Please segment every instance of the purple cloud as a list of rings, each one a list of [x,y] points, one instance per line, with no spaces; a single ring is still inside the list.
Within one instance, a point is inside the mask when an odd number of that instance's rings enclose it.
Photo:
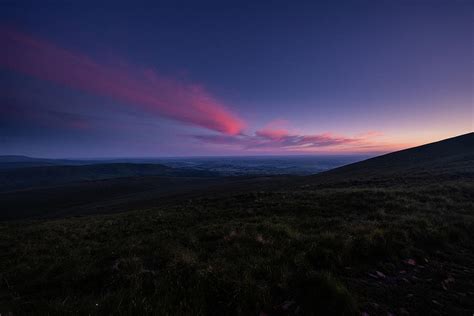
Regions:
[[[273,130],[268,129],[256,131],[254,135],[247,135],[243,134],[237,135],[194,135],[193,137],[198,140],[205,143],[232,147],[236,149],[242,149],[266,151],[270,150],[285,151],[302,151],[302,152],[314,150],[320,148],[325,148],[329,149],[366,144],[372,136],[349,137],[339,136],[328,133],[313,135],[305,135],[293,134],[283,130]]]

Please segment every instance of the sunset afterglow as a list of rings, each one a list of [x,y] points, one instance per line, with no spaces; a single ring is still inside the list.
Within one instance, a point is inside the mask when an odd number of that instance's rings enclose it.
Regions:
[[[252,13],[238,16],[239,8],[222,7],[218,4],[179,11],[172,7],[143,7],[133,14],[119,4],[112,13],[99,6],[87,19],[87,24],[75,23],[84,17],[70,6],[56,4],[54,11],[32,5],[27,8],[13,5],[2,12],[3,22],[0,27],[0,80],[5,88],[0,96],[2,152],[44,156],[81,156],[86,148],[89,155],[94,157],[133,156],[231,155],[334,153],[381,153],[417,145],[472,131],[472,54],[470,17],[463,1],[446,9],[442,4],[413,4],[409,13],[389,2],[369,7],[363,4],[324,5],[324,15],[317,4],[296,6],[289,11],[277,4],[269,8],[256,4]],[[145,16],[155,21],[171,15],[175,18],[164,29],[159,23],[151,25]],[[237,27],[231,22],[245,16],[247,27]],[[213,23],[220,23],[219,29],[213,29]]]

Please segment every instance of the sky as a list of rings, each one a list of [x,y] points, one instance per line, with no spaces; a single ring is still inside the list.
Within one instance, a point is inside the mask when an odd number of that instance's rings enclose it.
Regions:
[[[71,158],[312,154],[373,154],[389,152],[455,136],[473,131],[473,24],[474,2],[461,0],[253,1],[126,1],[42,1],[2,0],[0,7],[0,155],[16,154],[43,157],[67,157]]]

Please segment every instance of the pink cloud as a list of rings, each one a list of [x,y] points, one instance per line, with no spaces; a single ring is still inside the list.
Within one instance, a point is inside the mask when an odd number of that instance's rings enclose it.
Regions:
[[[279,130],[265,129],[256,131],[254,135],[247,135],[243,134],[237,135],[197,135],[193,137],[202,142],[237,149],[255,150],[269,152],[314,152],[323,149],[327,151],[345,151],[356,150],[362,148],[380,148],[380,144],[374,144],[371,140],[379,134],[371,133],[366,135],[354,137],[339,136],[330,133],[303,135],[288,132],[287,130]]]
[[[383,136],[383,133],[379,131],[367,131],[367,132],[359,134],[358,136],[361,137],[375,137],[373,138]]]
[[[85,55],[58,47],[47,41],[18,32],[0,28],[0,66],[29,75],[94,94],[109,97],[151,114],[166,117],[177,121],[230,135],[240,134],[245,124],[222,105],[200,85],[184,83],[160,75],[150,69],[142,70],[122,65],[110,65],[98,62]]]
[[[279,140],[284,138],[285,137],[289,136],[289,132],[287,130],[281,129],[275,130],[267,129],[264,129],[256,131],[256,136],[258,136],[264,138],[275,140]]]
[[[255,134],[260,137],[265,138],[276,140],[282,139],[283,138],[289,135],[289,132],[286,127],[288,125],[288,121],[282,119],[278,119],[272,121],[264,126],[262,129],[258,130]]]

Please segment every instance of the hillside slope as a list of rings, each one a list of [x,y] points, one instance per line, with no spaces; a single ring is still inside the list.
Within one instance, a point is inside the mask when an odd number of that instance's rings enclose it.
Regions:
[[[457,180],[459,177],[474,178],[474,133],[470,133],[455,137],[424,145],[399,151],[383,155],[330,170],[307,178],[309,182],[319,183],[385,181],[392,179],[390,178],[409,180],[413,181],[418,180],[428,180],[445,178]]]

